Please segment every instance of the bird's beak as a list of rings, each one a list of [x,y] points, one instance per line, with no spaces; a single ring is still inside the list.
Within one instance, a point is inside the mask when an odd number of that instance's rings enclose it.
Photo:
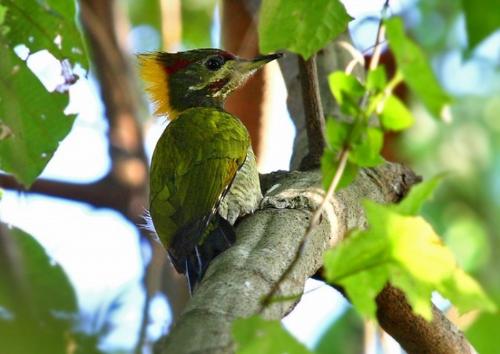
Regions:
[[[219,94],[223,97],[225,97],[232,91],[243,84],[249,77],[265,64],[271,61],[282,57],[282,53],[274,53],[276,54],[262,55],[250,60],[239,58],[226,62],[227,67],[225,72],[221,72],[224,76],[221,79],[226,80]],[[229,71],[229,76],[226,75]]]
[[[258,69],[267,63],[271,61],[282,57],[284,55],[281,53],[273,53],[275,54],[264,55],[258,56],[253,59],[249,60],[241,60],[239,63],[240,71],[243,72],[252,72]]]
[[[273,53],[275,54],[264,55],[258,56],[252,60],[250,60],[254,63],[261,65],[263,65],[273,60],[281,58],[283,55],[283,53]]]

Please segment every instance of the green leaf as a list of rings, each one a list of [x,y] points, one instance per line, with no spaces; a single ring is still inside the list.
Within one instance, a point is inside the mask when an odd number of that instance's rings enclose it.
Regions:
[[[443,90],[433,72],[428,60],[418,45],[405,35],[404,26],[400,17],[394,17],[385,21],[389,45],[395,56],[398,67],[401,71],[405,80],[408,85],[422,101],[431,114],[437,117],[447,118],[448,107],[451,100],[447,93]]]
[[[0,33],[0,48],[2,48],[2,59],[0,63],[0,168],[15,175],[22,184],[29,186],[45,167],[62,139],[69,133],[75,116],[65,116],[63,112],[68,103],[68,94],[49,93],[21,59],[14,52],[13,48],[23,43],[32,53],[45,48],[59,60],[68,59],[74,63],[78,62],[85,67],[89,66],[80,32],[76,23],[76,15],[75,2],[66,0],[28,0],[24,1],[0,0],[4,19]]]
[[[3,43],[0,36],[0,47],[3,48],[0,64],[0,168],[15,175],[18,180],[28,187],[42,171],[57,148],[60,141],[70,132],[75,116],[65,116],[63,112],[68,103],[68,95],[57,93],[49,93],[21,59],[7,46]]]
[[[347,142],[350,130],[352,125],[338,120],[329,116],[326,121],[326,137],[327,143],[331,149],[340,151]]]
[[[387,80],[385,69],[383,66],[379,66],[372,70],[368,71],[368,75],[366,81],[366,87],[368,90],[377,92],[382,91],[385,87]]]
[[[483,309],[493,313],[496,309],[496,305],[490,299],[485,297],[481,287],[477,281],[466,273],[461,269],[456,269],[450,278],[446,279],[438,290],[438,291],[444,295],[453,303],[457,306],[462,314],[475,309]]]
[[[299,54],[306,59],[314,54],[332,40],[347,29],[348,22],[352,19],[347,13],[342,3],[338,0],[315,0],[314,4],[300,0],[263,0],[260,11],[260,17],[258,29],[259,33],[259,44],[261,52],[266,53],[285,49]]]
[[[159,0],[143,0],[141,1],[127,0],[128,11],[127,11],[130,22],[133,26],[148,25],[154,28],[161,36],[161,22],[162,14]]]
[[[496,0],[478,0],[474,1],[466,0],[462,0],[462,5],[465,15],[465,19],[469,49],[471,50],[486,38],[498,30],[500,26],[500,18],[498,15],[498,10],[500,7],[500,1]]]
[[[88,61],[81,34],[76,23],[76,9],[74,0],[25,0],[21,1],[5,0],[0,0],[0,4],[8,8],[5,25],[11,28],[6,35],[7,42],[11,48],[21,44],[27,45],[31,53],[44,49],[49,50],[58,60],[69,59],[73,64],[79,62],[83,67],[88,68]]]
[[[384,162],[384,161],[380,154],[383,144],[383,133],[380,129],[368,127],[362,134],[360,142],[352,144],[352,149],[349,156],[350,161],[362,167],[371,167],[376,166]]]
[[[338,155],[344,146],[349,143],[348,141],[351,129],[353,128],[351,124],[339,121],[331,117],[327,119],[326,126],[326,138],[328,146],[325,150],[321,159],[321,168],[323,179],[323,185],[325,189],[328,189],[338,168]],[[358,170],[358,166],[355,164],[348,161],[345,168],[338,186],[336,190],[346,187],[353,181],[357,174]]]
[[[202,1],[196,0],[184,0],[181,2],[182,18],[182,41],[190,48],[211,47],[211,29],[213,25],[213,21],[214,9],[216,5],[216,0],[206,0]]]
[[[357,230],[353,230],[343,242],[334,249],[325,252],[324,261],[325,277],[328,282],[340,284],[344,286],[353,305],[363,314],[370,316],[374,315],[376,308],[374,299],[383,288],[387,281],[387,274],[386,265],[389,261],[390,257],[387,240],[382,237],[373,236]]]
[[[258,354],[262,353],[285,354],[309,354],[313,353],[310,351],[283,328],[280,322],[276,320],[270,321],[265,320],[258,316],[254,316],[246,319],[236,319],[233,323],[232,330],[232,334],[236,344],[236,354]]]
[[[0,243],[3,247],[0,251],[0,331],[2,339],[0,346],[0,353],[41,353],[46,354],[65,353],[71,339],[70,334],[78,308],[75,293],[63,269],[46,254],[43,248],[36,240],[26,233],[16,228],[10,228],[0,223]]]
[[[355,76],[346,74],[342,71],[337,71],[329,75],[328,80],[330,89],[336,100],[342,112],[348,115],[355,116],[360,112],[359,102],[365,93],[365,89]]]
[[[331,183],[338,168],[338,152],[327,148],[325,150],[321,159],[321,169],[323,180],[323,185],[326,191],[328,189]],[[345,168],[339,183],[337,187],[337,190],[347,187],[354,180],[357,175],[359,168],[357,165],[352,163],[348,161]]]
[[[411,126],[414,122],[414,117],[404,104],[395,95],[390,95],[383,102],[383,107],[382,111],[380,115],[380,121],[383,129],[387,130],[398,131],[406,129]]]
[[[3,6],[0,3],[0,38],[2,38],[4,36],[9,32],[10,28],[4,24],[6,16],[7,10],[8,10],[7,7]]]
[[[430,199],[435,190],[443,178],[444,178],[445,174],[439,174],[430,179],[413,186],[410,190],[406,197],[398,204],[392,206],[393,210],[402,215],[406,215],[410,216],[419,214],[422,207],[425,202]]]
[[[340,284],[345,288],[354,306],[362,313],[369,317],[374,317],[376,308],[375,298],[387,282],[403,290],[414,312],[430,321],[432,315],[430,298],[433,291],[438,291],[445,297],[450,299],[461,312],[476,308],[490,311],[495,309],[494,305],[483,292],[479,285],[458,267],[450,250],[445,247],[430,225],[422,217],[407,216],[396,213],[390,207],[379,205],[368,201],[364,203],[369,226],[369,230],[356,232],[334,250],[327,251],[324,263],[328,282]]]
[[[467,338],[471,343],[478,353],[485,354],[498,354],[498,341],[494,339],[498,338],[498,328],[500,328],[500,311],[495,313],[482,313],[466,331],[465,333]]]

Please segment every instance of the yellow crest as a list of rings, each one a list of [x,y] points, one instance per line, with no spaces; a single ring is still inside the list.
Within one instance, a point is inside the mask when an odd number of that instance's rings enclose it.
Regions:
[[[166,115],[169,120],[174,120],[177,116],[177,112],[173,110],[170,104],[170,100],[168,78],[168,72],[162,63],[158,58],[158,53],[149,53],[147,54],[142,54],[138,55],[140,75],[145,84],[145,89],[149,96],[154,106],[154,114],[157,116],[161,116]]]

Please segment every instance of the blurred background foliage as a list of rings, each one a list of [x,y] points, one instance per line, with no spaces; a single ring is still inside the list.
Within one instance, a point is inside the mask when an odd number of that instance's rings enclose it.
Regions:
[[[477,276],[490,295],[500,304],[500,282],[497,275],[500,264],[500,118],[500,36],[498,31],[473,48],[467,40],[466,25],[464,9],[480,11],[488,18],[496,17],[496,22],[473,16],[479,32],[480,22],[498,24],[498,1],[404,0],[391,3],[392,12],[402,14],[412,35],[428,55],[441,82],[454,98],[452,107],[453,121],[446,124],[437,122],[411,97],[405,97],[410,103],[416,118],[416,125],[393,140],[390,146],[391,157],[409,164],[416,172],[427,178],[446,170],[448,176],[431,203],[427,204],[424,213],[454,252],[464,269]],[[162,49],[180,50],[219,45],[220,30],[219,17],[220,4],[214,0],[120,0],[118,9],[128,26],[121,40],[128,41],[132,52]],[[22,264],[27,269],[33,269],[28,274],[39,279],[36,273],[43,272],[47,280],[56,284],[28,280],[40,301],[49,303],[49,308],[56,309],[56,315],[34,308],[27,312],[20,323],[24,330],[37,334],[39,342],[55,340],[56,349],[69,327],[68,320],[78,316],[72,287],[60,266],[50,266],[54,263],[38,242],[25,235],[20,249],[28,248],[37,256]],[[318,329],[315,350],[319,353],[361,353],[363,349],[363,322],[352,310],[346,310],[341,315],[331,319],[323,329]],[[79,314],[81,322],[88,322],[74,334],[72,340],[78,353],[119,352],[132,352],[134,348],[102,349],[102,338],[108,335],[119,322],[110,320],[126,301],[117,296],[115,300],[96,308],[94,316]],[[376,6],[345,0],[345,5],[352,16],[356,18],[351,27],[354,42],[364,53],[374,41],[374,33],[383,2],[377,2]],[[500,325],[500,315],[488,314],[457,321],[467,330],[467,335],[480,353],[497,353],[498,349],[493,340]],[[0,277],[0,302],[15,304],[16,294],[1,281],[8,276]],[[0,327],[0,337],[11,353],[16,352],[5,339],[5,334],[14,329]],[[55,337],[39,327],[39,323],[54,323]],[[17,242],[22,231],[1,226]],[[181,13],[170,13],[172,7],[166,6],[178,1]],[[179,31],[179,38],[167,38],[176,26]],[[143,114],[146,124],[152,124],[149,115]],[[134,305],[140,308],[143,303],[139,302]],[[0,311],[0,318],[8,315]]]
[[[415,126],[398,138],[399,156],[426,178],[442,171],[448,172],[446,180],[424,212],[447,244],[453,251],[462,267],[476,276],[494,300],[500,305],[500,282],[498,276],[500,265],[500,119],[500,39],[498,28],[499,17],[496,13],[496,33],[472,49],[467,37],[464,13],[460,2],[427,0],[419,2],[413,12],[414,23],[410,28],[415,37],[428,54],[443,85],[454,97],[452,108],[453,121],[449,124],[438,124],[417,105],[413,109],[417,117]],[[493,328],[500,328],[500,318],[498,314],[481,314],[465,332],[480,353],[496,353],[499,349],[493,345]],[[474,7],[475,11],[488,12],[488,6],[493,6],[494,2],[483,1],[476,3],[461,1],[466,10]],[[488,15],[476,17],[472,16],[473,23],[468,29],[481,31],[479,20],[488,25]]]

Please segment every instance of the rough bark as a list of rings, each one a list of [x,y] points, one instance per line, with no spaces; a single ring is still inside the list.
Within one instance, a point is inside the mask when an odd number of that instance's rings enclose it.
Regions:
[[[462,332],[451,322],[446,317],[440,310],[433,306],[433,319],[430,323],[421,317],[414,314],[411,309],[404,295],[400,290],[388,285],[377,297],[377,317],[380,324],[385,331],[393,336],[408,354],[419,354],[430,353],[434,354],[471,353],[475,353],[474,348],[470,345]]]
[[[231,322],[236,318],[249,316],[259,311],[261,298],[265,295],[291,262],[313,212],[321,201],[323,194],[320,173],[316,171],[306,172],[292,172],[281,175],[268,190],[259,211],[241,221],[237,228],[237,241],[235,245],[215,260],[210,266],[205,277],[178,322],[169,335],[162,352],[182,354],[207,353],[232,353],[234,349],[230,333]],[[361,202],[365,197],[383,204],[397,199],[406,191],[409,181],[415,181],[415,175],[407,168],[394,164],[388,164],[378,168],[363,170],[352,185],[338,193],[324,211],[322,220],[306,244],[305,251],[294,269],[281,285],[277,296],[297,295],[296,300],[273,303],[263,311],[263,317],[271,319],[280,319],[293,309],[303,291],[305,281],[322,266],[322,252],[340,242],[349,228],[364,226],[366,222]]]

